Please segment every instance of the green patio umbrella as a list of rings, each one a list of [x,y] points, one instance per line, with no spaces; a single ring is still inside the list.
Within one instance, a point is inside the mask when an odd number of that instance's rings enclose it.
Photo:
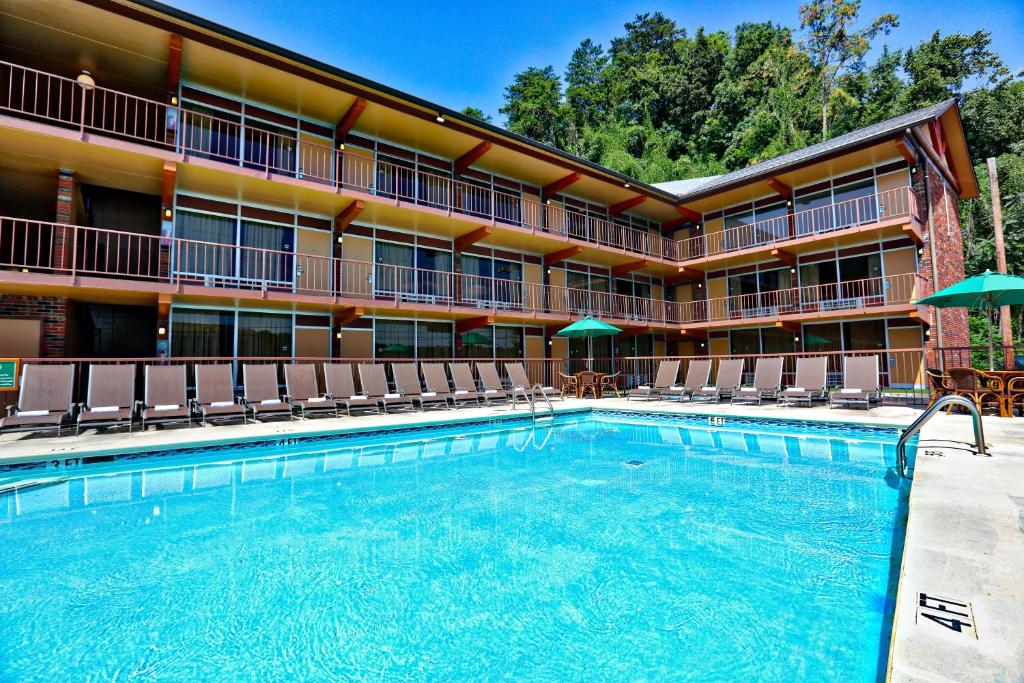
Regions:
[[[991,314],[992,308],[1007,305],[1024,304],[1024,278],[985,270],[983,274],[966,279],[920,300],[918,304],[929,305],[939,308],[973,308],[986,307],[989,324],[989,348],[990,370],[994,368],[993,344]]]
[[[461,340],[464,344],[483,345],[490,345],[492,340],[488,337],[478,332],[470,331],[461,335]]]
[[[593,317],[588,316],[573,323],[557,332],[556,336],[571,338],[586,338],[588,342],[588,370],[592,370],[593,352],[593,337],[614,336],[620,333],[621,329]]]

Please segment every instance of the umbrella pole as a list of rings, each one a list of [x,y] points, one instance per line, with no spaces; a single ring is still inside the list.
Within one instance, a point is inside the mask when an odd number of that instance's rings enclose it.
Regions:
[[[991,296],[986,294],[987,312],[988,332],[990,371],[994,371],[993,333],[992,328],[992,313]]]
[[[588,335],[587,340],[588,338],[588,371],[592,371],[593,367],[593,336]]]

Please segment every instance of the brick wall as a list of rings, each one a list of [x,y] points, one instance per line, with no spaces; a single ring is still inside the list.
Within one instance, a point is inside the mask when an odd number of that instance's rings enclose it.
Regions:
[[[0,295],[0,318],[12,318],[42,320],[42,356],[47,357],[63,357],[65,353],[65,340],[67,332],[68,300],[61,297],[50,297],[7,295]]]
[[[927,183],[930,196],[930,205],[927,209],[928,213],[923,214],[925,243],[919,271],[930,280],[933,276],[932,261],[936,264],[937,281],[931,282],[931,290],[936,291],[961,281],[965,277],[959,209],[956,193],[930,161],[918,164],[929,163]],[[928,346],[961,347],[970,345],[966,308],[934,309],[929,306],[929,314],[932,323],[931,334],[928,340]],[[914,187],[923,203],[925,180],[923,170],[919,168],[913,179]],[[941,315],[943,339],[939,339],[935,324],[935,315]],[[931,229],[928,224],[929,213],[931,218]]]

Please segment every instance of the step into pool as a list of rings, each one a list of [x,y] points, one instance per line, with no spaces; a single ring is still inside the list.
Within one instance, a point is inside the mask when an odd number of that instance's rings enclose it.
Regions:
[[[559,416],[550,424],[500,421],[210,448],[122,457],[59,472],[38,472],[39,482],[0,495],[0,680],[236,681],[249,680],[456,680],[505,678],[521,680],[874,680],[884,673],[909,491],[894,474],[896,429],[731,418],[717,426],[699,418],[597,411]]]

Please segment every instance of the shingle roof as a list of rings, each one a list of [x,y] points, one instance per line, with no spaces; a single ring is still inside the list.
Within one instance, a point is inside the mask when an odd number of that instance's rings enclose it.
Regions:
[[[953,98],[942,102],[907,113],[836,137],[723,175],[658,183],[656,187],[670,192],[685,200],[690,199],[769,175],[781,172],[789,167],[809,162],[818,157],[830,155],[845,148],[888,137],[902,130],[937,118],[955,103]]]

